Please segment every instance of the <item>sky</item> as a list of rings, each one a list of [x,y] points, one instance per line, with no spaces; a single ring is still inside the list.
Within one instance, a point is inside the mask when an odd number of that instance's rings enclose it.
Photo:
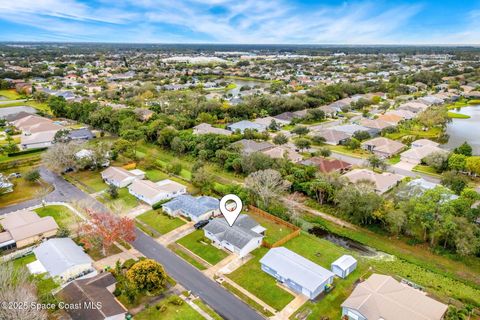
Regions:
[[[427,0],[419,1],[397,0],[346,1],[334,0],[123,0],[0,0],[0,41],[47,41],[90,42],[153,43],[223,43],[256,44],[384,44],[394,45],[405,44],[427,45],[444,44],[454,45],[459,44],[480,45],[480,0]]]

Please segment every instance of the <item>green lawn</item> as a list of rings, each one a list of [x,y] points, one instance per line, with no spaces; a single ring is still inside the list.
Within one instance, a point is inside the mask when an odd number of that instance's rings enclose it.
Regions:
[[[139,168],[144,171],[145,171],[147,179],[156,182],[167,179],[177,182],[186,186],[189,193],[194,195],[200,192],[198,188],[194,186],[190,183],[183,179],[170,175],[167,173],[161,170],[157,169],[145,169],[140,166]]]
[[[107,193],[97,196],[97,200],[103,203],[113,211],[125,212],[130,210],[137,206],[139,202],[136,197],[130,194],[127,188],[119,188],[118,191],[118,198],[112,199]]]
[[[323,297],[319,302],[308,302],[303,305],[297,313],[304,313],[307,309],[311,312],[307,319],[319,319],[323,316],[327,316],[331,319],[340,319],[341,315],[341,304],[349,295],[354,288],[354,283],[358,280],[360,276],[365,274],[368,266],[363,260],[359,260],[357,269],[345,279],[335,279],[334,284],[334,289]],[[303,232],[301,235],[287,242],[284,246],[287,248],[329,270],[332,262],[344,254],[356,255],[354,253],[347,250],[326,240],[318,238],[312,235]]]
[[[177,255],[195,267],[200,270],[204,270],[208,268],[203,264],[196,260],[191,254],[187,253],[184,249],[177,245],[170,245],[167,247],[171,250]]]
[[[223,320],[223,318],[218,315],[211,307],[206,304],[200,299],[196,299],[196,300],[192,301],[198,306],[205,312],[215,320]]]
[[[246,295],[235,287],[233,286],[229,283],[225,281],[225,282],[222,283],[222,286],[235,295],[250,306],[252,308],[256,310],[262,314],[267,318],[273,316],[274,314],[270,312],[271,311],[265,309],[259,304]]]
[[[11,89],[7,89],[5,90],[0,90],[0,96],[3,96],[10,100],[15,100],[20,98],[20,95],[15,91],[17,90]]]
[[[290,229],[283,225],[279,224],[272,220],[266,218],[262,216],[256,214],[252,212],[247,212],[254,220],[267,229],[265,232],[265,236],[264,240],[269,243],[272,244],[288,235],[295,230]]]
[[[431,128],[425,131],[423,130],[419,127],[420,128],[408,129],[410,130],[403,129],[401,128],[398,132],[386,134],[385,137],[395,140],[401,140],[403,137],[408,136],[412,136],[415,140],[424,138],[429,139],[435,139],[439,137],[442,132],[442,129],[437,127]]]
[[[0,153],[0,163],[13,162],[26,160],[24,161],[31,160],[34,162],[38,160],[40,160],[41,153],[46,150],[40,150],[37,152],[26,154],[24,154],[12,157],[8,157],[8,155]]]
[[[183,246],[211,264],[214,265],[216,264],[228,256],[228,253],[222,250],[218,249],[214,247],[210,244],[210,240],[204,237],[204,230],[195,230],[195,231],[184,237],[178,240],[177,243]]]
[[[99,171],[85,170],[75,172],[71,172],[65,175],[66,178],[70,178],[69,180],[79,187],[81,189],[89,193],[94,193],[102,191],[107,189],[108,185],[104,182]]]
[[[50,205],[52,206],[47,206],[36,209],[35,210],[40,217],[50,216],[54,218],[57,223],[60,227],[70,228],[75,225],[80,218],[75,215],[70,209],[64,206],[60,205]]]
[[[164,213],[160,210],[152,210],[137,216],[137,219],[148,225],[161,234],[165,234],[185,224],[185,222],[181,219],[176,217],[172,217]]]
[[[398,163],[402,160],[401,159],[400,155],[396,155],[386,160],[386,163],[390,165],[393,165]]]
[[[437,177],[440,177],[441,175],[437,173],[435,169],[429,166],[425,165],[416,165],[411,171],[418,172],[430,175]]]
[[[25,166],[23,167],[18,167],[14,169],[10,169],[3,172],[1,172],[7,176],[13,172],[18,172],[22,174],[22,178],[13,178],[10,180],[14,185],[13,192],[7,193],[0,195],[0,207],[4,207],[18,203],[28,200],[47,195],[49,192],[53,191],[53,187],[47,183],[43,181],[33,182],[26,181],[23,176],[28,172],[34,168]]]
[[[335,152],[358,158],[365,158],[372,154],[371,153],[362,149],[358,149],[352,150],[342,145],[324,145],[321,147],[325,147]]]
[[[186,303],[182,301],[182,305],[178,306],[170,302],[168,298],[163,300],[154,306],[149,307],[146,309],[135,315],[135,320],[155,320],[159,319],[166,320],[203,320],[204,318],[196,311],[192,308]],[[167,306],[162,312],[160,306]]]
[[[277,285],[275,278],[262,271],[259,260],[267,253],[268,249],[262,247],[255,250],[252,253],[254,257],[245,264],[227,276],[241,286],[273,308],[279,311],[283,309],[286,305],[294,299],[294,296]]]
[[[463,114],[454,112],[448,112],[448,117],[450,118],[467,119],[471,117],[468,115]]]

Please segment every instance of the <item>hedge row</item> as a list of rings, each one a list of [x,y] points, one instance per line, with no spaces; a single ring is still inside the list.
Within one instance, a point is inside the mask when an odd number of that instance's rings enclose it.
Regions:
[[[10,153],[6,156],[10,157],[14,157],[16,156],[28,154],[35,153],[43,151],[47,149],[47,147],[42,147],[44,148],[37,148],[29,149],[21,151]]]

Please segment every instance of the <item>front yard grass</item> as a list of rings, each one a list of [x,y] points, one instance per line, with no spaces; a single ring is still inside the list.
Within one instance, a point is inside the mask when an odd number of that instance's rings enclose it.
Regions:
[[[204,318],[196,311],[186,303],[182,300],[183,303],[180,305],[176,305],[171,302],[170,298],[174,297],[173,295],[169,298],[164,299],[155,305],[148,308],[135,315],[135,320],[155,320],[159,319],[166,320],[203,320]]]
[[[204,270],[208,268],[194,258],[191,254],[187,253],[183,248],[176,244],[172,244],[167,247],[177,255],[195,267],[200,270]]]
[[[210,244],[210,240],[204,237],[204,230],[195,230],[195,231],[182,238],[177,241],[177,243],[183,246],[206,261],[212,265],[215,265],[228,256],[228,253],[222,250],[216,248]]]
[[[130,194],[127,188],[119,188],[118,191],[118,197],[115,199],[113,199],[106,193],[97,196],[97,200],[103,203],[110,209],[115,212],[115,211],[126,212],[131,209],[135,207],[140,203],[137,198]]]
[[[20,99],[20,96],[15,89],[3,89],[5,90],[0,90],[0,96],[2,96],[10,100],[13,100]]]
[[[74,214],[70,209],[64,206],[60,205],[51,205],[43,207],[33,210],[41,217],[50,216],[54,218],[54,219],[60,227],[71,229],[77,222],[81,219]]]
[[[437,173],[435,169],[429,166],[425,165],[416,165],[411,171],[423,173],[429,175],[436,177],[441,177],[441,175]]]
[[[356,149],[352,150],[342,145],[328,145],[326,144],[321,147],[325,147],[329,149],[333,152],[335,152],[349,156],[351,156],[357,158],[367,158],[371,153],[365,150],[361,149]]]
[[[218,315],[211,307],[206,304],[199,298],[193,301],[199,308],[200,308],[205,312],[211,317],[215,320],[223,320],[223,318]]]
[[[285,306],[293,300],[294,296],[277,285],[276,279],[261,270],[261,266],[259,261],[268,251],[268,249],[262,247],[252,251],[253,258],[236,270],[226,276],[272,307],[278,311],[282,310]]]
[[[137,215],[137,219],[146,224],[161,234],[165,234],[185,224],[185,221],[181,219],[176,217],[172,217],[166,214],[161,210],[152,210],[144,213],[138,216]]]
[[[99,171],[85,170],[81,170],[83,171],[71,172],[65,175],[72,182],[81,189],[89,193],[94,193],[102,191],[107,189],[108,185],[104,182]]]
[[[268,318],[273,316],[274,314],[270,312],[271,311],[265,309],[259,304],[255,301],[253,300],[235,287],[231,285],[231,284],[227,282],[223,282],[222,285],[226,289],[246,303],[252,308],[256,310]]]

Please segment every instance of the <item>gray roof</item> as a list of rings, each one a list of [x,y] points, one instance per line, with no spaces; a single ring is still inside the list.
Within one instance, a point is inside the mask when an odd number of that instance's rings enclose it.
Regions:
[[[93,139],[94,137],[93,133],[88,129],[86,128],[80,128],[82,129],[78,129],[70,131],[68,137],[73,140],[84,139]]]
[[[171,211],[175,211],[180,210],[186,214],[198,217],[208,212],[219,208],[219,200],[215,198],[207,196],[201,196],[196,198],[190,195],[180,195],[175,198],[167,203],[163,204],[162,207],[170,209]]]
[[[70,268],[77,265],[92,263],[92,259],[83,251],[82,247],[78,246],[71,238],[53,238],[46,241],[41,244],[36,248],[33,251],[36,257],[42,264],[52,277],[57,276],[61,274]]]
[[[213,219],[203,229],[215,235],[219,241],[225,241],[240,249],[250,242],[254,238],[264,237],[262,235],[250,230],[260,225],[254,220],[245,214],[241,214],[231,228],[223,217]]]
[[[227,128],[232,131],[240,130],[243,133],[245,129],[251,129],[259,131],[263,131],[266,130],[266,126],[262,125],[261,125],[247,120],[244,120],[228,125]]]
[[[343,270],[345,270],[357,263],[357,260],[353,257],[350,255],[343,255],[332,263],[332,266],[337,266],[341,268]]]
[[[314,291],[328,279],[334,276],[332,272],[320,266],[298,254],[283,247],[271,248],[261,259],[260,263],[275,271],[284,278],[289,279],[312,292]]]
[[[256,152],[258,152],[274,147],[274,145],[268,142],[264,141],[259,142],[252,140],[243,139],[241,140],[236,142],[232,145],[241,145],[242,149],[242,153],[247,155]]]
[[[343,132],[347,134],[352,135],[356,132],[359,131],[364,131],[371,132],[372,130],[371,128],[367,128],[367,127],[354,124],[346,124],[344,125],[336,126],[329,128],[336,131],[338,131]]]

